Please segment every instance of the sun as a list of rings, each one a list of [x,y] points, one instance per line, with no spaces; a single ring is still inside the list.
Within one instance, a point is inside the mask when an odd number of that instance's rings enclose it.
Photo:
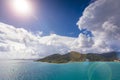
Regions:
[[[13,10],[15,12],[19,15],[31,15],[33,11],[32,10],[32,5],[30,4],[30,0],[10,0],[10,3]]]

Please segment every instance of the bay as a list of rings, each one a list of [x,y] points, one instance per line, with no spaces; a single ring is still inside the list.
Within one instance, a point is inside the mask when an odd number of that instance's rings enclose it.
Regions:
[[[4,61],[0,61],[0,80],[120,80],[120,63],[118,62],[73,62],[62,64],[57,64],[41,62],[26,61],[22,60],[10,60]]]

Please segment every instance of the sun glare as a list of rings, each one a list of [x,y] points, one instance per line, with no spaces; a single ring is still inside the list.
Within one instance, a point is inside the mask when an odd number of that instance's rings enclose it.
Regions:
[[[11,2],[11,6],[14,12],[15,12],[19,15],[31,15],[32,13],[32,6],[29,1],[30,0],[11,0],[10,4]]]

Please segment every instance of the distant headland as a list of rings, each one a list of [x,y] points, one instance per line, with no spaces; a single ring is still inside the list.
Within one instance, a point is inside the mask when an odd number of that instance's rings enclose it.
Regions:
[[[78,62],[91,61],[89,62],[96,61],[119,61],[119,57],[118,57],[120,53],[120,52],[114,52],[116,51],[112,52],[102,53],[101,54],[95,53],[91,53],[83,54],[78,52],[72,51],[68,53],[63,55],[59,54],[54,54],[41,59],[35,60],[38,61],[42,62],[55,63],[63,63],[74,62]]]

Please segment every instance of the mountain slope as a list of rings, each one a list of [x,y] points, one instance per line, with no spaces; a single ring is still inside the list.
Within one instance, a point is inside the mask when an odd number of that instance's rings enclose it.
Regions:
[[[51,55],[46,57],[42,59],[38,59],[37,61],[45,62],[54,63],[60,63],[75,62],[79,62],[88,60],[91,61],[111,61],[118,60],[118,56],[117,52],[112,52],[100,54],[90,53],[86,54],[82,54],[78,52],[73,51],[71,52],[70,52],[66,54],[62,55],[58,54]]]

